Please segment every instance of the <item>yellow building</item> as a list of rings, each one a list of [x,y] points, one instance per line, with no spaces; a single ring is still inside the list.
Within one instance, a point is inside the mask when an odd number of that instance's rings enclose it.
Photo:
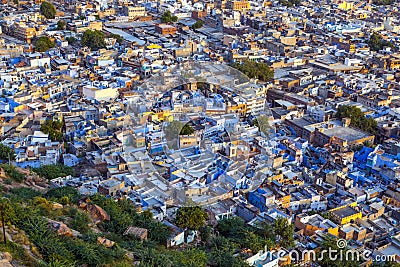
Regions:
[[[395,70],[400,69],[400,58],[397,54],[397,57],[395,57],[388,59],[388,65],[390,69],[391,70]]]
[[[146,15],[146,12],[145,7],[141,6],[124,6],[123,9],[123,14],[126,16],[128,16],[129,20],[132,20],[138,17],[141,17]]]
[[[185,136],[187,135],[180,135],[179,138],[179,146],[181,149],[196,146],[198,146],[200,143],[201,138],[199,136],[193,135]]]
[[[228,103],[227,108],[227,113],[235,113],[239,115],[240,116],[245,116],[247,111],[247,107],[246,103],[238,103],[235,105],[230,104],[232,103]]]
[[[145,123],[146,120],[149,120],[153,122],[163,122],[167,121],[169,122],[173,121],[173,116],[168,109],[164,111],[150,112],[144,112],[140,122],[141,124]]]
[[[267,178],[268,183],[269,182],[276,181],[282,184],[284,183],[285,179],[283,175],[283,173],[279,173],[279,174],[274,175]]]
[[[339,9],[344,10],[350,10],[354,8],[354,3],[352,2],[342,1],[344,2],[341,2],[338,6]]]
[[[74,26],[73,29],[76,33],[82,33],[86,31],[87,30],[94,30],[101,31],[103,27],[102,21],[92,21],[87,24]]]
[[[350,207],[356,207],[358,203],[356,202],[358,201],[351,201],[353,202],[349,202],[341,206],[339,206],[330,210],[330,212],[331,212],[344,208],[349,206]]]
[[[134,146],[137,148],[145,147],[145,137],[143,136],[139,136],[135,135],[134,140]]]
[[[26,41],[29,45],[32,41],[32,40],[36,35],[36,29],[31,27],[27,27],[23,25],[22,26],[18,25],[20,26],[17,26],[15,32],[14,31],[14,36],[19,39]]]
[[[113,8],[108,8],[110,9],[106,9],[102,11],[99,11],[98,14],[100,18],[111,16],[115,15],[116,13],[115,9]]]
[[[334,221],[339,224],[342,225],[349,223],[353,223],[356,222],[357,219],[361,219],[362,217],[362,212],[355,209],[352,207],[348,206],[343,208],[332,211],[331,212],[333,221]]]
[[[282,209],[283,208],[289,208],[290,206],[291,195],[289,194],[286,195],[282,197],[281,198],[277,197],[277,200],[280,201]]]
[[[250,9],[250,3],[248,1],[242,0],[236,1],[232,0],[234,1],[229,1],[227,4],[227,8],[232,10],[235,11],[245,11]]]
[[[358,13],[357,16],[358,19],[365,19],[369,16],[365,13]]]

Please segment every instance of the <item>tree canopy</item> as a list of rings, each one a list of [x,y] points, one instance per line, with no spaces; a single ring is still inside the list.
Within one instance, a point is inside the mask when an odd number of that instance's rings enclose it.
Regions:
[[[395,48],[394,44],[388,41],[384,40],[382,36],[381,35],[377,33],[373,33],[367,42],[371,50],[375,51],[379,51],[383,49],[386,46],[391,47],[389,48],[395,49]]]
[[[66,28],[66,22],[63,20],[59,20],[57,23],[57,30],[65,30]]]
[[[112,38],[116,39],[117,43],[122,44],[124,40],[125,39],[121,36],[117,34],[110,34],[109,37]]]
[[[86,46],[90,48],[92,50],[97,50],[105,47],[105,38],[104,34],[100,31],[96,30],[86,30],[83,34],[81,41],[82,46]]]
[[[360,266],[360,262],[358,262],[354,259],[351,259],[350,256],[344,261],[337,260],[336,261],[334,257],[328,257],[326,252],[331,251],[337,251],[336,256],[340,254],[341,255],[354,255],[345,253],[350,249],[346,247],[343,248],[338,246],[337,241],[337,239],[332,236],[327,235],[323,241],[321,245],[321,249],[319,250],[317,254],[318,264],[319,264],[323,267],[353,267]],[[324,255],[325,252],[325,257]]]
[[[203,25],[203,21],[202,20],[198,20],[192,25],[192,29],[198,29],[202,27]]]
[[[49,180],[54,179],[59,177],[63,177],[74,174],[74,172],[73,168],[65,165],[58,164],[56,165],[44,165],[38,168],[33,168],[32,170],[39,175]]]
[[[6,164],[0,164],[0,168],[4,170],[5,172],[13,181],[21,183],[19,182],[22,182],[24,180],[25,176],[17,170],[15,166],[10,165]]]
[[[278,235],[279,239],[279,243],[282,247],[289,248],[293,247],[294,245],[294,224],[290,224],[288,220],[285,218],[279,217],[281,218],[277,218],[274,222],[274,226],[275,232]]]
[[[198,206],[194,206],[192,207],[180,207],[177,211],[176,217],[175,220],[175,224],[180,227],[186,229],[186,228],[191,229],[198,229],[203,226],[204,226],[208,217],[207,213],[200,207]]]
[[[300,0],[279,0],[280,4],[288,7],[293,7],[294,5],[298,5],[300,4]]]
[[[171,12],[169,11],[165,11],[167,12],[164,12],[161,18],[161,21],[164,23],[176,22],[178,21],[178,17],[176,16],[172,16]]]
[[[77,40],[75,37],[71,36],[64,38],[67,40],[70,45],[74,44]]]
[[[182,128],[179,134],[180,135],[190,135],[194,133],[194,129],[189,124],[185,124]]]
[[[1,143],[0,144],[0,159],[6,161],[11,160],[15,160],[15,151],[11,148]]]
[[[245,256],[241,251],[245,248],[249,248],[256,252],[267,244],[270,249],[275,245],[263,237],[272,234],[265,233],[271,229],[257,229],[247,224],[239,218],[223,219],[214,230],[219,231],[217,235],[201,222],[207,214],[198,207],[190,207],[189,216],[194,210],[202,215],[194,227],[201,225],[198,229],[201,233],[203,243],[196,242],[177,249],[165,247],[167,239],[171,237],[172,232],[166,225],[153,219],[151,211],[138,212],[132,202],[126,199],[117,200],[96,194],[85,201],[99,206],[106,211],[110,219],[100,222],[93,228],[93,219],[85,210],[81,210],[77,204],[81,196],[78,190],[68,187],[54,188],[45,193],[28,188],[12,188],[6,196],[9,200],[4,205],[6,222],[15,226],[24,236],[23,241],[10,240],[7,250],[12,252],[13,258],[16,262],[27,263],[26,266],[61,266],[65,267],[80,266],[133,266],[133,260],[126,255],[132,255],[135,261],[140,261],[139,266],[169,267],[174,266],[203,267],[208,266],[215,267],[248,266],[244,260]],[[62,222],[72,229],[80,232],[79,236],[58,235],[49,224],[48,219]],[[144,228],[148,229],[148,240],[140,240],[132,236],[124,235],[125,230],[131,226]],[[108,248],[98,242],[98,236],[115,242],[113,246]],[[53,209],[54,202],[63,204],[61,208]],[[30,246],[25,246],[25,239],[29,241]],[[0,249],[4,250],[4,245],[0,244]]]
[[[234,246],[238,246],[242,249],[249,249],[256,253],[261,250],[265,248],[266,245],[269,249],[275,247],[276,243],[276,238],[275,229],[270,225],[265,224],[259,225],[257,229],[246,224],[241,218],[235,217],[233,218],[225,219],[221,220],[217,226],[217,230],[221,236],[229,240],[230,244]]]
[[[48,19],[53,19],[55,18],[56,10],[55,6],[52,4],[48,2],[45,1],[41,3],[40,9],[40,13]]]
[[[340,106],[335,116],[341,119],[344,118],[350,118],[351,120],[350,125],[354,127],[358,128],[364,131],[372,134],[376,134],[378,129],[378,127],[377,123],[373,118],[369,118],[365,117],[365,116],[361,110],[361,109],[355,106]]]
[[[250,78],[256,78],[262,81],[267,81],[274,78],[274,71],[266,64],[265,63],[248,60],[247,60],[242,63],[233,63],[232,66],[245,74]]]
[[[50,139],[53,141],[59,141],[61,142],[63,138],[62,127],[63,127],[63,123],[60,121],[58,120],[48,119],[41,125],[40,129],[42,132],[48,134]]]
[[[269,125],[269,121],[267,116],[266,115],[262,115],[253,120],[253,125],[258,127],[259,131],[267,136],[268,136],[270,127]]]
[[[34,45],[37,52],[45,52],[50,49],[54,47],[55,45],[53,41],[47,36],[41,36],[35,41]]]

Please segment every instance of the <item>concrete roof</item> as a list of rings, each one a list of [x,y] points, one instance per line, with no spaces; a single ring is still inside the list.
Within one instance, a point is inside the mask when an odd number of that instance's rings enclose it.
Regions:
[[[371,135],[356,129],[350,127],[346,127],[338,126],[330,129],[326,129],[323,133],[328,136],[332,137],[334,136],[347,141],[351,142],[364,138],[371,136]]]

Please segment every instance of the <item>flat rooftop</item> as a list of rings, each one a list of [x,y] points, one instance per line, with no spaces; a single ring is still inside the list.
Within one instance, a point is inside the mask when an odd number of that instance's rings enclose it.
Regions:
[[[353,215],[359,213],[356,210],[350,207],[346,207],[338,210],[333,211],[333,215],[334,214],[339,217],[341,218],[345,218]]]
[[[370,137],[371,135],[356,129],[349,127],[348,127],[337,126],[330,129],[326,129],[323,133],[328,136],[332,137],[334,136],[347,141],[351,142],[364,138]]]

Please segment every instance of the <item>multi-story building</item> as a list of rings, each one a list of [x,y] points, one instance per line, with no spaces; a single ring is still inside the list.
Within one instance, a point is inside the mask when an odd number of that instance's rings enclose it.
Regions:
[[[124,6],[122,12],[123,10],[123,14],[129,18],[129,20],[132,20],[138,17],[146,16],[146,11],[144,6]]]
[[[349,223],[353,223],[362,218],[362,212],[358,211],[354,208],[350,206],[345,206],[345,207],[331,211],[333,221],[341,225],[344,225]]]
[[[169,35],[169,34],[173,35],[177,33],[177,28],[174,26],[166,24],[157,24],[155,27],[155,31],[160,34],[165,35]]]
[[[250,9],[250,5],[249,1],[245,0],[238,0],[240,1],[235,0],[231,0],[226,3],[227,10],[228,9],[235,11],[245,11]]]

